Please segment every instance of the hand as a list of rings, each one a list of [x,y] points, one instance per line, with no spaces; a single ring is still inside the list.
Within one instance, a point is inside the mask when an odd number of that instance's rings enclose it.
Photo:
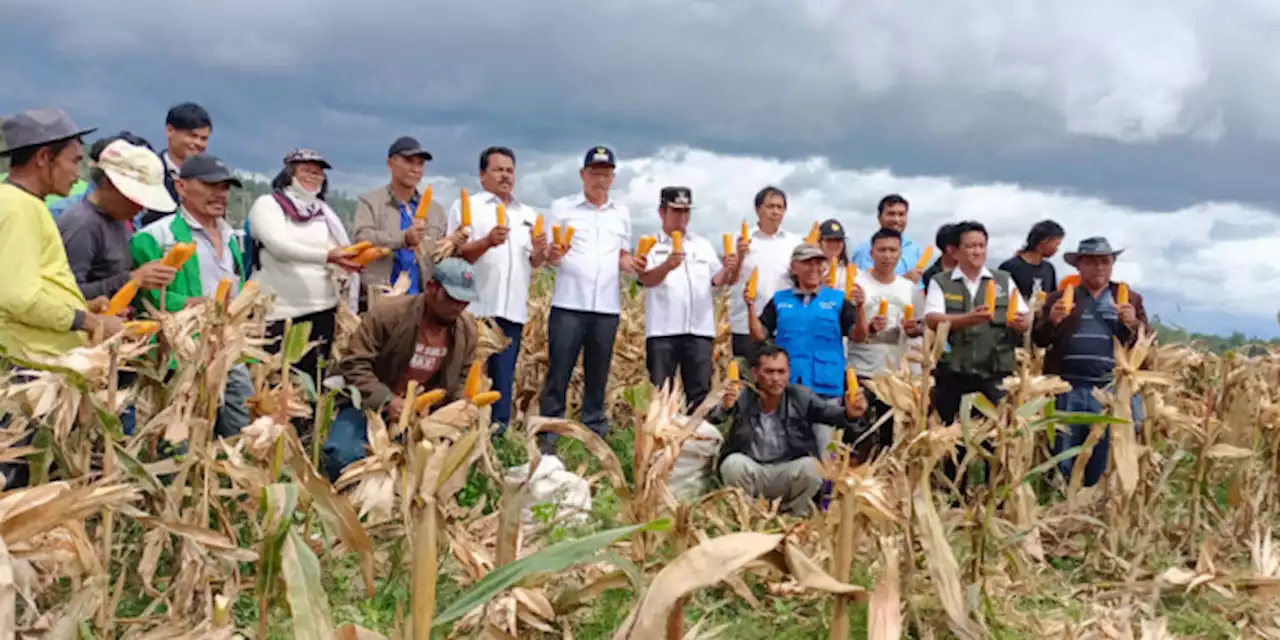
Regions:
[[[132,272],[131,279],[137,282],[141,288],[157,290],[166,288],[173,280],[177,272],[175,268],[167,266],[157,260],[142,265]]]
[[[398,422],[404,409],[404,398],[397,396],[393,396],[388,402],[384,409],[388,417],[391,422]]]
[[[668,255],[663,264],[668,270],[673,270],[679,268],[683,262],[684,258],[684,252],[673,252]]]
[[[1068,312],[1065,301],[1060,297],[1050,309],[1049,314],[1049,318],[1052,323],[1056,325],[1061,323],[1064,318],[1068,315]]]
[[[992,309],[984,305],[975,308],[966,315],[974,319],[978,322],[989,322],[995,317]]]
[[[539,256],[547,254],[549,244],[546,238],[545,234],[535,234],[531,232],[532,253]]]
[[[916,319],[908,320],[904,317],[902,321],[901,327],[904,333],[909,337],[914,338],[923,335],[922,324]]]
[[[426,230],[424,224],[420,224],[416,221],[411,227],[405,231],[404,238],[405,246],[415,248],[421,243],[425,236]]]
[[[721,401],[721,408],[727,411],[732,409],[737,403],[740,393],[740,382],[730,382],[727,387]]]
[[[918,284],[922,278],[923,272],[917,269],[912,269],[902,276],[914,283]]]
[[[621,255],[619,262],[619,267],[621,271],[633,274],[639,274],[644,272],[647,267],[647,258],[641,257],[627,253]]]
[[[349,272],[353,272],[363,270],[363,266],[353,261],[354,256],[348,256],[345,252],[348,247],[335,247],[329,251],[326,257],[326,263],[335,265]]]
[[[1135,330],[1139,323],[1136,314],[1136,310],[1132,304],[1127,303],[1118,306],[1118,312],[1119,320],[1127,327]]]
[[[494,226],[485,237],[486,243],[491,247],[495,247],[505,243],[510,232],[510,228],[506,226]]]
[[[559,266],[564,256],[566,255],[568,248],[560,244],[552,244],[550,250],[548,260],[553,266]]]
[[[208,297],[200,296],[202,297],[196,297],[188,298],[184,304],[184,308],[190,308],[200,306],[204,304],[209,301]]]
[[[124,329],[123,321],[120,317],[98,314],[86,314],[83,329],[92,336],[101,330],[104,337],[110,337],[122,332]]]
[[[1024,333],[1029,327],[1029,315],[1022,313],[1015,313],[1013,318],[1008,321],[1008,326],[1018,333]]]
[[[109,299],[104,296],[100,296],[87,301],[87,310],[92,314],[100,314],[105,312],[109,306]]]
[[[743,298],[746,306],[749,311],[754,309],[755,297],[747,295],[746,290],[744,286]]]
[[[846,401],[846,416],[851,419],[861,418],[865,413],[868,407],[868,401],[866,395],[866,391],[860,388],[852,405]]]
[[[737,250],[735,255],[741,256],[745,256],[749,252],[750,248],[750,239],[744,239],[739,236],[737,243]]]
[[[869,326],[871,333],[879,333],[883,331],[887,328],[887,317],[876,314],[870,322]]]
[[[864,304],[866,299],[866,295],[865,292],[861,286],[855,283],[847,296],[849,301],[853,302],[856,306],[860,306]]]
[[[736,272],[740,266],[741,254],[736,253],[726,256],[722,262],[723,269],[731,273]]]

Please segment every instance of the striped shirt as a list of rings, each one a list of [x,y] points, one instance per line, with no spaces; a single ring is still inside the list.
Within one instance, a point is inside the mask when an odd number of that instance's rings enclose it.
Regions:
[[[1081,305],[1081,315],[1079,327],[1069,340],[1063,359],[1063,379],[1075,385],[1104,386],[1112,381],[1115,366],[1113,339],[1119,322],[1117,309],[1112,299],[1110,289],[1104,289],[1096,299],[1089,295],[1085,289],[1077,287],[1077,304]]]

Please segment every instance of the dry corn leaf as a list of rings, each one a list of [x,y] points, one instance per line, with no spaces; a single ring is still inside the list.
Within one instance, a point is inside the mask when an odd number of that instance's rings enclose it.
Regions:
[[[868,609],[868,640],[897,640],[902,637],[903,627],[901,593],[899,578],[899,552],[895,541],[891,539],[881,540],[881,551],[880,566],[874,589],[870,597]]]
[[[334,491],[327,481],[320,477],[303,454],[296,453],[289,458],[289,464],[294,477],[300,481],[300,486],[311,497],[313,505],[327,528],[338,536],[345,546],[358,555],[368,598],[375,596],[373,543],[360,521],[355,510],[347,499]]]

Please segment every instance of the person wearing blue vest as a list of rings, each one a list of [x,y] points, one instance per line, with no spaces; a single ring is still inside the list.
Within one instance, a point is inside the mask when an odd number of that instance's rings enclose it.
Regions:
[[[791,383],[806,386],[824,398],[841,398],[844,392],[846,363],[843,337],[853,338],[860,316],[858,309],[864,298],[861,288],[855,285],[848,301],[844,292],[824,286],[823,280],[826,256],[818,246],[802,243],[793,249],[791,259],[792,289],[776,292],[760,314],[755,313],[755,301],[747,298],[751,336],[757,343],[771,339],[790,354]]]

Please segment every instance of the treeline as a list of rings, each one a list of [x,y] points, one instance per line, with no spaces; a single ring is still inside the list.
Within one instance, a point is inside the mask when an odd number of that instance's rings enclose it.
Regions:
[[[1280,338],[1265,340],[1255,337],[1249,337],[1241,332],[1237,331],[1227,336],[1190,332],[1184,329],[1163,324],[1157,316],[1151,323],[1152,327],[1156,330],[1159,341],[1165,344],[1184,342],[1194,343],[1216,353],[1224,353],[1228,351],[1235,351],[1247,353],[1251,351],[1258,352],[1268,347],[1275,347],[1280,346]]]
[[[241,176],[245,188],[238,190],[233,190],[228,204],[228,221],[238,229],[247,217],[250,208],[255,200],[259,197],[270,193],[271,189],[268,182],[249,179]],[[336,191],[331,188],[326,197],[327,201],[350,230],[356,207],[356,200],[344,193]]]

